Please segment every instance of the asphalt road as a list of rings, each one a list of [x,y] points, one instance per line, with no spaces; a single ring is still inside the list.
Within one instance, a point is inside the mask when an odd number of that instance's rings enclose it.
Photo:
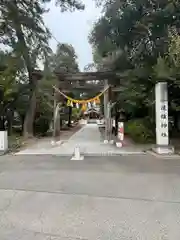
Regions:
[[[70,161],[69,158],[64,158],[40,155],[42,156],[4,156],[0,158],[0,240],[82,240],[123,240],[131,239],[156,240],[165,239],[180,240],[180,159],[173,159],[165,160],[153,157],[149,155],[141,156],[101,157],[95,158],[85,157],[84,161]]]

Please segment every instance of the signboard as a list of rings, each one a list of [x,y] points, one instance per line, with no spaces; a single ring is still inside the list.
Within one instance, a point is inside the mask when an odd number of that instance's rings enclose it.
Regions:
[[[124,123],[122,122],[118,122],[118,139],[121,141],[125,140],[124,139]]]

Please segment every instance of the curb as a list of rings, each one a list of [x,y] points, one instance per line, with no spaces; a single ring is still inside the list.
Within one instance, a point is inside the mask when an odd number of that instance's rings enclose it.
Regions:
[[[176,154],[163,154],[161,155],[156,153],[151,150],[147,151],[147,153],[158,158],[165,159],[180,159],[180,155]]]
[[[105,156],[103,157],[110,156],[123,156],[142,155],[146,155],[146,152],[131,152],[113,153],[111,152],[107,153],[109,152],[103,153],[85,153],[81,152],[80,154],[84,156],[84,157],[88,156],[86,157],[101,157]],[[60,154],[56,153],[55,154],[49,153],[51,154],[45,153],[29,153],[31,154],[27,153],[23,153],[25,154],[12,154],[15,156],[44,156],[42,155],[51,156],[67,157],[71,157],[73,156],[73,152],[72,154],[68,153],[67,154],[59,153]]]

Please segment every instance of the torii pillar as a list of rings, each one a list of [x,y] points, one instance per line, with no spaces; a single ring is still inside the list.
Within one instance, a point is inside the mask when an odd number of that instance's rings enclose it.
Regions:
[[[63,101],[63,97],[55,90],[54,91],[54,105],[53,120],[53,137],[55,138],[60,136],[60,118],[59,107],[59,103]],[[61,87],[59,83],[58,85],[58,89],[62,90],[61,89]]]
[[[54,105],[53,120],[53,134],[54,140],[55,138],[60,136],[60,121],[59,108],[57,98],[58,100],[57,94],[58,93],[54,92]]]
[[[105,126],[105,139],[103,140],[107,141],[110,141],[111,139],[111,109],[110,96],[110,92],[109,88],[105,91],[104,96],[104,110]],[[108,81],[109,80],[105,80],[104,83],[105,83],[104,86],[106,88],[109,86]]]

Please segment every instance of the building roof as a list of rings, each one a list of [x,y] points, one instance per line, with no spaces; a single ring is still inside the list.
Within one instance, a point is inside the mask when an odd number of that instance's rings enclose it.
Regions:
[[[99,114],[101,113],[94,108],[92,108],[88,109],[85,113],[86,114],[90,114],[88,113],[94,112],[98,114]]]

